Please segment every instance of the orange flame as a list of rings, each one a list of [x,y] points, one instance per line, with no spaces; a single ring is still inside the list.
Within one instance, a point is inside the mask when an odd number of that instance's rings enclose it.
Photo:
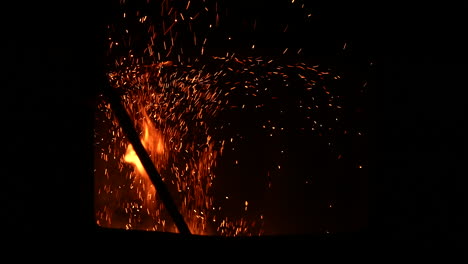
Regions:
[[[144,206],[151,212],[157,211],[156,194],[156,190],[144,167],[134,149],[132,144],[128,144],[123,160],[127,163],[133,165],[135,174],[133,182],[141,186],[141,190],[137,190],[138,194],[142,198]],[[166,149],[164,141],[164,137],[160,131],[156,129],[154,125],[151,122],[149,117],[145,113],[141,123],[143,134],[141,141],[144,147],[152,159],[154,164],[159,167],[164,166],[167,161],[165,157]]]

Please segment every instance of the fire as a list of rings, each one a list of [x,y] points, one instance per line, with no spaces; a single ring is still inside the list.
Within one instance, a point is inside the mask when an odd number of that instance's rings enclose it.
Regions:
[[[161,63],[134,69],[129,69],[122,73],[113,73],[109,75],[116,88],[123,89],[122,101],[134,123],[135,129],[141,133],[141,141],[171,193],[192,234],[216,234],[224,236],[262,235],[262,227],[265,217],[261,211],[256,211],[255,201],[241,199],[235,209],[240,212],[237,217],[231,212],[224,211],[235,198],[218,199],[214,196],[215,180],[226,175],[217,175],[218,164],[227,144],[233,152],[243,137],[238,130],[229,127],[229,121],[223,118],[228,110],[247,111],[261,117],[266,109],[271,112],[277,107],[276,101],[286,99],[271,95],[276,83],[296,82],[305,99],[300,99],[297,106],[302,112],[305,127],[299,127],[300,131],[307,130],[315,134],[333,131],[328,127],[323,127],[312,109],[318,108],[320,96],[325,96],[326,103],[335,101],[326,87],[317,86],[326,75],[312,67],[307,67],[303,64],[289,65],[285,67],[276,66],[275,62],[235,57],[228,58],[218,57],[212,59],[213,64],[219,65],[220,71],[227,71],[224,75],[203,71],[195,67]],[[109,106],[104,99],[101,110],[100,124],[102,136],[98,137],[103,142],[100,152],[109,169],[104,172],[106,178],[98,178],[98,217],[100,225],[117,228],[177,232],[161,201],[157,200],[157,192],[132,146],[125,138]],[[258,119],[258,132],[269,138],[286,133],[281,120],[265,116],[269,119]],[[253,81],[248,80],[242,84],[230,82],[252,71],[257,72]],[[250,103],[233,104],[231,99],[241,96],[250,96]],[[284,170],[282,164],[273,164],[279,174]],[[231,160],[237,168],[244,165],[237,159]],[[270,172],[266,172],[267,180],[271,180]],[[277,149],[281,154],[285,153],[283,149]],[[294,70],[298,77],[292,78]],[[333,103],[337,110],[340,104]],[[270,181],[266,186],[272,189]],[[246,216],[256,214],[255,218]],[[264,101],[273,97],[277,99]]]
[[[136,169],[138,171],[139,175],[145,175],[146,173],[146,172],[138,157],[131,144],[128,145],[127,151],[125,155],[125,162],[132,164]]]
[[[261,113],[277,113],[278,101],[287,102],[283,105],[297,106],[296,115],[304,115],[300,130],[318,134],[331,132],[333,124],[323,127],[315,110],[325,108],[335,112],[341,106],[323,84],[329,72],[321,72],[317,66],[309,66],[304,63],[281,65],[276,60],[259,57],[243,57],[228,53],[224,56],[201,57],[195,59],[182,56],[182,48],[176,48],[177,41],[173,30],[183,24],[184,16],[189,17],[184,23],[194,23],[209,8],[205,7],[198,12],[188,3],[185,11],[171,7],[172,1],[164,0],[161,5],[161,13],[167,12],[161,28],[148,24],[147,16],[138,18],[141,33],[147,28],[149,43],[141,56],[134,56],[139,53],[129,48],[128,56],[119,56],[115,62],[116,67],[109,71],[108,77],[111,84],[122,92],[121,100],[134,123],[135,130],[141,133],[141,142],[151,158],[162,179],[167,186],[192,233],[197,234],[214,234],[224,236],[259,235],[263,233],[264,214],[260,211],[254,217],[246,217],[255,211],[256,202],[239,197],[238,209],[242,213],[237,217],[225,212],[213,193],[218,165],[226,144],[234,151],[243,138],[222,115],[228,110],[239,111],[249,111],[259,117],[258,126],[268,139],[286,132],[280,118],[275,119]],[[105,227],[157,231],[177,232],[163,205],[157,198],[157,191],[131,144],[127,140],[113,114],[110,105],[103,99],[98,112],[96,138],[97,165],[96,172],[96,218],[99,225]],[[300,89],[301,100],[291,102],[280,96],[288,89]],[[199,40],[203,35],[193,32],[194,44],[203,55],[207,39]],[[128,31],[128,41],[118,41],[109,37],[111,50],[117,50],[117,43],[131,43]],[[272,168],[283,171],[285,167],[275,163]],[[327,105],[321,104],[319,98],[325,98]],[[244,164],[235,159],[236,168]],[[248,98],[243,102],[239,102],[239,98]],[[287,48],[281,53],[286,54]]]
[[[156,165],[161,163],[157,161],[161,161],[165,152],[163,135],[154,127],[148,119],[149,118],[146,114],[142,122],[144,133],[141,141],[143,145],[153,158]],[[146,190],[145,194],[146,198],[146,204],[151,203],[156,196],[156,190],[144,168],[138,156],[134,150],[132,145],[129,143],[124,157],[124,161],[134,166],[136,174],[134,181],[140,182],[144,185]]]

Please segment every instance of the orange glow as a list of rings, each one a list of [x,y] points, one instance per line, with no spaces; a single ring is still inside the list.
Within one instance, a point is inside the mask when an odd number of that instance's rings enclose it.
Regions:
[[[143,175],[147,173],[146,172],[144,168],[134,150],[132,145],[130,143],[125,154],[125,162],[129,163],[135,166],[135,169],[138,171],[139,175]]]

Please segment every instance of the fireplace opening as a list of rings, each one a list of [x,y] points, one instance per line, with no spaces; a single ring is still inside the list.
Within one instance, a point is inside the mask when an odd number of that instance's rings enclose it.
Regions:
[[[109,41],[107,85],[99,96],[94,122],[94,213],[96,225],[101,229],[168,233],[222,237],[241,237],[310,234],[323,235],[361,231],[367,224],[367,134],[365,119],[366,78],[362,76],[351,76],[353,66],[338,64],[333,56],[316,58],[304,55],[310,47],[299,47],[297,42],[287,41],[289,35],[293,40],[302,34],[296,14],[302,13],[307,20],[306,8],[288,2],[287,19],[273,23],[273,17],[253,7],[243,15],[233,6],[212,1],[167,1],[120,2],[121,11],[108,26]],[[268,43],[273,35],[280,40],[274,44]]]

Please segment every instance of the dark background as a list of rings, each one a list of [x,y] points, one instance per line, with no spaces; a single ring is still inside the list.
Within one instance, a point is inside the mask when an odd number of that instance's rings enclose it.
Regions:
[[[369,97],[368,110],[370,135],[369,184],[369,228],[351,236],[353,240],[374,246],[380,242],[398,245],[424,245],[445,241],[452,242],[462,232],[461,179],[466,150],[464,116],[465,105],[462,94],[465,88],[466,44],[463,34],[467,4],[450,5],[393,3],[384,4],[338,3],[309,3],[314,15],[317,37],[311,41],[302,34],[294,34],[289,41],[306,41],[310,56],[318,55],[323,61],[332,60],[361,74],[359,66],[374,62],[373,74],[369,79]],[[58,3],[34,3],[22,2],[2,7],[1,57],[3,66],[1,73],[1,110],[3,158],[2,173],[2,228],[14,236],[28,234],[43,236],[53,235],[71,237],[86,234],[92,236],[96,235],[92,206],[92,146],[93,116],[96,94],[104,83],[105,55],[104,26],[117,7],[107,1],[82,1]],[[250,2],[249,16],[256,8],[271,8],[272,12],[281,14],[281,5]],[[348,55],[335,56],[346,41],[351,45]],[[243,12],[243,5],[236,1],[237,12]]]

